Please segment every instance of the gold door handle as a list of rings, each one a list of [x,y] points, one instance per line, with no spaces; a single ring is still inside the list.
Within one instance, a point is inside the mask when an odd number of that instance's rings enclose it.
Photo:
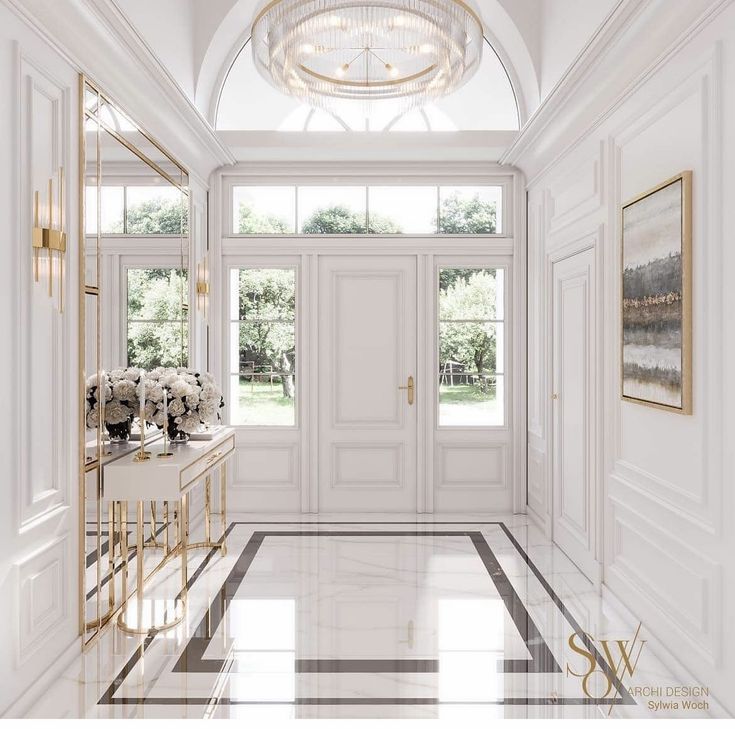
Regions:
[[[558,394],[557,393],[553,393],[551,397],[552,400],[558,400],[559,398]]]
[[[399,386],[398,390],[407,390],[408,400],[408,405],[414,405],[414,391],[415,389],[414,384],[414,380],[413,376],[408,376],[407,386]]]

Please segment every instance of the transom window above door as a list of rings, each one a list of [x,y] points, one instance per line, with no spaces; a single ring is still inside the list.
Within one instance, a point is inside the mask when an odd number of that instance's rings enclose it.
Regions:
[[[504,287],[505,271],[501,268],[452,267],[438,269],[438,423],[440,427],[475,427],[502,426],[505,422],[504,367],[505,352]]]
[[[177,188],[166,185],[120,185],[102,185],[98,212],[97,205],[98,188],[89,184],[86,188],[85,208],[86,214],[85,230],[89,236],[97,233],[97,216],[99,211],[100,221],[100,234],[104,236],[178,236],[188,234],[188,201]]]
[[[230,422],[237,425],[267,426],[296,426],[296,270],[292,268],[231,268],[230,273],[230,405],[231,409]]]
[[[232,189],[232,235],[480,235],[500,235],[505,233],[503,226],[503,185],[376,185],[304,186],[235,185]]]

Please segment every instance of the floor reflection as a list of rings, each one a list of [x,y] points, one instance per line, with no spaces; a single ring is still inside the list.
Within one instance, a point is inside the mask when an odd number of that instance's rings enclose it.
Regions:
[[[110,718],[202,717],[265,720],[288,718],[445,718],[453,721],[507,718],[584,718],[646,715],[645,702],[635,703],[598,651],[595,655],[603,671],[609,672],[615,689],[600,700],[585,695],[580,678],[565,672],[568,662],[581,660],[568,646],[571,633],[626,638],[631,626],[613,615],[594,589],[565,556],[536,533],[531,544],[529,526],[511,529],[501,523],[296,523],[258,524],[235,522],[230,527],[228,555],[204,553],[191,556],[187,618],[174,629],[140,639],[111,630],[34,711],[35,716],[58,716],[58,706],[71,701],[70,715]],[[151,587],[151,600],[160,601],[180,579],[177,570],[163,570]],[[646,657],[643,680],[675,682],[652,654]]]

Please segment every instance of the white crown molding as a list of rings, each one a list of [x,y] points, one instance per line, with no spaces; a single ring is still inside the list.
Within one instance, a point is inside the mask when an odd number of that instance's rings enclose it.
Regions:
[[[232,164],[235,160],[229,150],[120,9],[115,0],[1,0],[73,66],[90,77],[115,99],[129,115],[185,165],[192,176],[206,183],[211,173],[220,166]]]
[[[514,165],[525,171],[529,186],[566,154],[579,140],[597,126],[652,74],[733,0],[710,0],[703,12],[701,3],[677,5],[678,13],[671,13],[671,5],[664,0],[621,0],[592,38],[577,56],[565,74],[532,116],[500,159],[500,163]],[[662,17],[669,24],[662,29]],[[607,84],[601,88],[601,79]]]
[[[419,161],[404,161],[394,160],[387,162],[375,160],[353,160],[348,164],[332,160],[265,161],[241,162],[222,170],[220,175],[223,179],[272,178],[284,177],[293,180],[324,178],[325,182],[332,184],[334,180],[356,179],[361,181],[373,178],[384,178],[395,179],[397,185],[413,179],[424,181],[434,179],[444,180],[453,178],[477,180],[479,185],[484,180],[511,179],[513,171],[494,162],[486,162],[479,160],[468,160],[436,161],[424,159]]]
[[[400,132],[385,134],[370,132],[291,132],[269,131],[218,131],[219,137],[231,150],[239,162],[255,163],[270,162],[350,162],[424,162],[447,163],[451,161],[480,162],[486,165],[497,163],[500,156],[517,135],[518,131],[493,131],[422,132],[418,133]]]

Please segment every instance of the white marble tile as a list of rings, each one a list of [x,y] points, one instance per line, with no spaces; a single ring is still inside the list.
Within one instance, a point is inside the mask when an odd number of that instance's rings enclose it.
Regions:
[[[637,626],[615,612],[567,558],[521,517],[502,519],[519,546],[497,523],[473,523],[455,515],[443,518],[267,517],[262,524],[252,517],[235,517],[226,556],[214,555],[189,592],[186,619],[182,624],[150,639],[127,636],[112,627],[91,650],[76,661],[34,707],[29,717],[118,718],[230,718],[262,721],[297,718],[439,718],[454,722],[503,718],[601,718],[608,714],[608,705],[586,704],[581,678],[565,673],[567,665],[582,673],[588,662],[568,645],[575,624],[596,640],[631,640]],[[676,686],[678,682],[646,647],[633,679],[625,678],[623,685]],[[707,711],[650,711],[645,697],[632,704],[612,707],[612,716],[706,716]],[[176,592],[180,579],[175,562],[159,573],[146,594],[160,598]],[[189,555],[189,574],[193,575],[206,553],[200,550]],[[254,533],[265,533],[253,559],[247,556]],[[537,670],[544,655],[560,667],[544,666]],[[539,574],[529,567],[523,549]]]

